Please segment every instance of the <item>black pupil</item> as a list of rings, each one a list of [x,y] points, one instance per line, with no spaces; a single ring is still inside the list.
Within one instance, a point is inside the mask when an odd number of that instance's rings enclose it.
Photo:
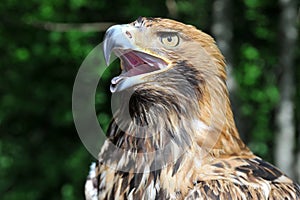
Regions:
[[[167,37],[168,42],[171,42],[172,41],[172,37],[170,36]]]

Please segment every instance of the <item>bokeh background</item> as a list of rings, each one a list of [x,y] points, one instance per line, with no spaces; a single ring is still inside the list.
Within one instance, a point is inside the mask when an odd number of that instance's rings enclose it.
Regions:
[[[2,0],[0,6],[0,199],[5,200],[30,199],[28,200],[49,199],[79,200],[84,198],[84,183],[90,164],[94,159],[85,149],[78,136],[73,122],[72,111],[72,90],[75,77],[82,62],[91,50],[102,41],[105,30],[113,24],[133,22],[139,16],[155,16],[171,18],[193,25],[215,37],[219,46],[226,57],[229,69],[229,85],[233,107],[238,127],[244,140],[256,154],[277,165],[296,180],[300,178],[300,89],[300,43],[298,38],[300,21],[299,12],[299,1],[295,0],[156,0],[149,1],[124,0],[29,0],[25,1],[9,0]],[[101,81],[96,97],[96,106],[99,122],[106,129],[111,117],[110,104],[109,81],[118,70],[115,62],[106,72]]]

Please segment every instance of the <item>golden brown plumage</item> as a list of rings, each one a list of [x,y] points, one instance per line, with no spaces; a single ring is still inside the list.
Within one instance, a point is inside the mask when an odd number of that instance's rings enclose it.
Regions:
[[[107,31],[104,43],[104,53],[107,61],[112,50],[121,60],[122,74],[112,80],[111,91],[121,97],[122,101],[107,134],[107,139],[99,155],[99,162],[92,167],[86,185],[86,199],[225,199],[300,199],[300,193],[299,186],[275,167],[254,155],[241,140],[234,122],[227,91],[225,65],[223,57],[212,38],[208,35],[191,26],[167,19],[153,18],[140,18],[131,24],[114,26]]]

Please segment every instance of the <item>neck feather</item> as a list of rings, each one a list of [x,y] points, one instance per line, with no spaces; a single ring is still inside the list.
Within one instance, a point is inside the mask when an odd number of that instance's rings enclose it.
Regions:
[[[146,163],[150,165],[147,169],[151,171],[171,163],[175,163],[186,151],[191,152],[201,152],[202,163],[209,162],[212,156],[219,157],[231,155],[252,154],[240,139],[238,132],[235,125],[228,97],[228,93],[225,81],[218,77],[200,77],[204,76],[185,63],[179,63],[175,68],[170,70],[166,73],[157,75],[155,82],[158,84],[148,83],[136,88],[132,91],[125,91],[120,94],[122,101],[108,133],[109,140],[119,148],[133,154],[123,156],[131,157],[137,163],[139,163],[136,159],[140,159],[140,163]],[[145,166],[138,165],[136,170],[141,171],[145,171]]]

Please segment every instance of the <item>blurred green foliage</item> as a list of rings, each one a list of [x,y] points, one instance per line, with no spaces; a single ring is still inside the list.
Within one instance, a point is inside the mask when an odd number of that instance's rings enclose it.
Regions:
[[[90,162],[94,159],[85,149],[78,137],[73,122],[71,106],[72,89],[74,80],[81,63],[91,50],[102,41],[103,33],[71,31],[65,32],[50,31],[34,25],[38,23],[49,22],[82,23],[87,22],[104,22],[125,23],[133,21],[139,16],[151,16],[170,17],[164,1],[112,0],[93,1],[79,0],[59,1],[61,0],[46,1],[28,0],[30,1],[3,0],[0,6],[1,21],[0,26],[0,70],[1,74],[0,85],[0,199],[5,200],[34,199],[83,199],[83,191],[84,181],[89,169]],[[245,139],[254,152],[271,161],[274,135],[274,122],[273,115],[280,96],[277,88],[278,38],[277,34],[279,9],[277,4],[270,0],[246,0],[244,1],[234,1],[234,16],[238,16],[233,19],[234,29],[234,73],[239,86],[238,95],[241,101],[241,110],[246,120],[247,131]],[[186,23],[192,24],[209,33],[212,20],[212,1],[204,0],[177,0],[178,12],[176,18]],[[107,69],[95,98],[99,121],[103,127],[107,128],[111,115],[110,111],[109,80],[119,69]],[[297,48],[297,63],[299,63],[300,48]],[[296,102],[300,102],[298,92]],[[297,75],[300,76],[300,70],[297,68]],[[300,86],[299,80],[296,87]]]

